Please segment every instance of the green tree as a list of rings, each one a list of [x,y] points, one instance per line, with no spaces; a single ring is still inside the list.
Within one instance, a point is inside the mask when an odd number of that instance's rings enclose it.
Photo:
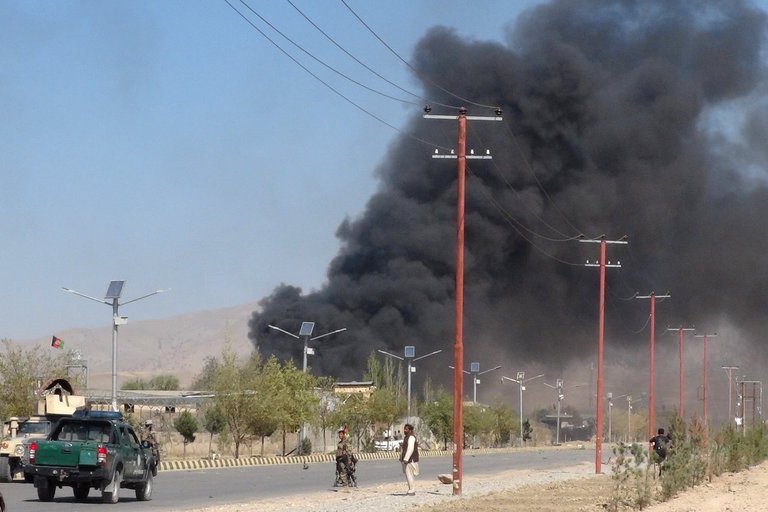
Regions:
[[[327,453],[326,435],[328,428],[331,424],[332,420],[332,411],[338,403],[338,398],[333,394],[334,382],[333,377],[320,377],[318,380],[318,386],[319,398],[313,425],[322,431],[323,445],[323,453]]]
[[[447,449],[449,440],[452,440],[453,430],[453,401],[452,396],[445,391],[441,389],[434,393],[433,399],[429,401],[425,401],[422,407],[422,418],[438,440],[443,442],[443,449]]]
[[[494,416],[489,408],[476,404],[468,404],[464,406],[464,432],[466,436],[473,440],[474,445],[476,440],[485,445],[482,438],[489,436],[493,430],[494,424]]]
[[[278,419],[275,413],[283,386],[282,369],[276,359],[272,357],[258,370],[254,386],[258,397],[258,399],[254,405],[248,425],[248,429],[251,435],[260,438],[260,455],[264,456],[264,448],[265,438],[272,435],[279,427]]]
[[[213,436],[221,433],[226,426],[226,419],[222,411],[216,404],[212,402],[205,408],[203,427],[210,435],[209,439],[208,456],[210,460],[212,453],[212,442]]]
[[[175,376],[171,375],[159,375],[147,380],[137,377],[127,381],[121,386],[121,389],[126,390],[176,390],[180,389],[179,379]]]
[[[360,393],[352,393],[340,397],[341,401],[337,408],[333,410],[332,421],[339,426],[346,425],[356,441],[356,449],[360,452],[362,440],[368,441],[367,436],[371,426],[370,415],[366,398]]]
[[[189,410],[184,410],[176,419],[173,424],[175,429],[183,436],[183,456],[186,457],[186,445],[194,441],[196,436],[195,435],[199,428],[197,420],[193,414]]]
[[[215,396],[214,400],[224,416],[235,447],[235,458],[239,457],[240,447],[250,434],[250,419],[253,414],[257,400],[254,388],[255,377],[253,368],[258,365],[258,353],[254,353],[248,361],[241,361],[232,349],[230,344],[225,341],[225,345],[222,351],[221,361],[215,365],[211,383]]]
[[[507,404],[497,401],[491,406],[490,411],[493,418],[493,430],[492,430],[494,445],[501,446],[510,443],[511,439],[519,437],[520,426],[513,413],[511,407]]]
[[[213,390],[216,373],[220,364],[220,360],[213,356],[207,356],[205,360],[203,368],[199,374],[195,378],[192,384],[192,390]]]
[[[314,390],[318,381],[314,376],[295,367],[292,360],[287,360],[282,368],[282,385],[278,387],[274,402],[274,412],[283,435],[283,452],[285,456],[285,440],[287,432],[294,432],[311,419],[320,400]]]
[[[3,391],[3,395],[0,401],[0,418],[6,418],[12,416],[28,416],[33,414],[36,403],[35,394],[40,385],[53,378],[66,376],[66,366],[72,355],[71,352],[52,351],[46,348],[36,347],[25,349],[18,346],[9,340],[5,339],[0,342],[3,351],[0,357],[0,387]]]

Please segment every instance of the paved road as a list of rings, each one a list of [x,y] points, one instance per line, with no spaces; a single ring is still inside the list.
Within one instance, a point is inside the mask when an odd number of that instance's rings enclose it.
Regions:
[[[9,512],[70,511],[97,510],[91,506],[107,507],[111,510],[163,511],[170,509],[190,509],[198,507],[243,502],[328,489],[333,483],[334,463],[314,463],[305,470],[299,465],[285,465],[162,472],[156,477],[153,498],[151,502],[137,502],[133,490],[121,489],[121,501],[116,505],[100,505],[100,494],[94,490],[86,503],[75,503],[70,488],[58,489],[53,503],[38,502],[36,491],[32,485],[20,483],[5,484],[1,487]],[[534,469],[543,470],[570,466],[594,460],[594,450],[559,449],[555,450],[527,451],[498,454],[472,455],[471,451],[465,451],[464,464],[465,475],[499,472],[514,469]],[[364,487],[404,481],[399,462],[393,459],[360,461],[357,473],[359,486]],[[449,456],[421,458],[421,478],[442,473],[450,473],[452,462]]]

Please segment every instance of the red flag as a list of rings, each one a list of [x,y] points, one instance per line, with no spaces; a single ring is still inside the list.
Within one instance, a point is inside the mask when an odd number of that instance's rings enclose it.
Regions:
[[[52,336],[51,346],[54,348],[59,349],[63,349],[64,344],[63,340],[55,336]]]

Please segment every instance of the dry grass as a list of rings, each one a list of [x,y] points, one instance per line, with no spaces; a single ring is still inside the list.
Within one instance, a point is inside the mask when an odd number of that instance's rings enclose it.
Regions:
[[[517,489],[464,500],[416,508],[420,512],[480,512],[593,512],[605,509],[611,490],[611,480],[609,475],[601,475],[589,478],[543,485],[527,486]]]

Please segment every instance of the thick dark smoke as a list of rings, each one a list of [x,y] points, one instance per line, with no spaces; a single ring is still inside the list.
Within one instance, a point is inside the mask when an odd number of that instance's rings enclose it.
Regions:
[[[466,98],[503,108],[504,123],[469,122],[468,147],[493,150],[494,162],[470,161],[466,200],[465,361],[480,361],[482,370],[501,362],[531,362],[562,369],[572,359],[593,355],[597,333],[598,271],[580,264],[598,256],[598,244],[554,242],[517,228],[515,221],[551,239],[578,236],[630,237],[630,246],[609,246],[609,260],[621,260],[623,268],[608,270],[607,336],[615,347],[646,344],[648,330],[639,334],[648,314],[648,301],[620,301],[636,292],[672,292],[673,300],[659,308],[658,326],[692,324],[703,330],[734,326],[755,345],[763,344],[768,300],[768,190],[765,186],[768,166],[765,49],[767,16],[743,0],[560,0],[532,9],[510,26],[507,44],[466,41],[444,27],[431,30],[417,46],[412,60],[425,78],[426,95],[454,105],[458,101],[431,84],[438,84]],[[359,380],[369,354],[379,348],[400,354],[404,345],[417,345],[417,355],[441,348],[445,353],[430,363],[449,383],[454,327],[454,296],[456,184],[455,162],[431,159],[429,148],[402,137],[377,171],[381,184],[360,218],[344,221],[336,232],[343,246],[329,267],[327,285],[310,295],[286,284],[276,289],[252,318],[250,337],[263,354],[300,360],[300,346],[267,328],[270,322],[295,333],[302,320],[317,322],[316,334],[347,326],[348,332],[316,341],[318,354],[309,359],[315,373]],[[416,113],[409,129],[419,137],[449,147],[455,146],[455,123],[424,120]],[[470,115],[492,115],[490,111],[467,105]]]

